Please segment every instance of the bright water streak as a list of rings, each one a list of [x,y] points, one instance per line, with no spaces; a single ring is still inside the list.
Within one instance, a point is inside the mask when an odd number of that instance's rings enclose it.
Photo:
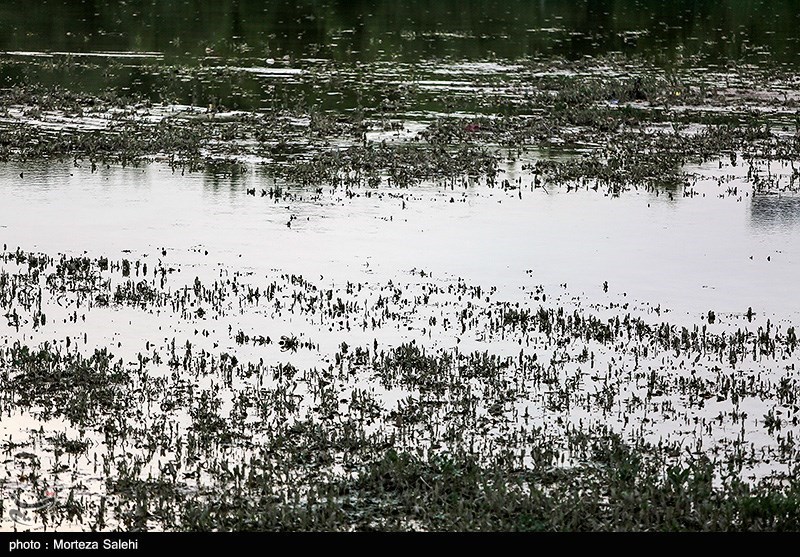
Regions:
[[[440,278],[461,277],[513,296],[521,285],[543,284],[548,292],[566,282],[570,293],[592,299],[645,302],[673,310],[673,322],[685,314],[691,321],[710,310],[742,314],[749,306],[757,313],[787,317],[800,311],[800,298],[794,295],[796,267],[800,260],[800,199],[774,196],[753,199],[748,186],[738,181],[739,196],[719,196],[737,181],[719,186],[713,179],[699,180],[694,198],[632,190],[615,198],[591,189],[568,193],[561,188],[509,190],[476,185],[452,189],[430,184],[408,190],[355,190],[358,196],[352,198],[326,187],[318,197],[294,188],[295,199],[276,202],[259,194],[272,184],[254,170],[237,179],[174,173],[166,166],[155,164],[139,168],[91,170],[56,164],[22,170],[10,164],[0,168],[0,239],[12,249],[19,245],[23,250],[115,257],[149,257],[154,263],[165,247],[169,264],[213,272],[219,265],[261,273],[273,269],[346,282],[367,278],[388,280],[417,268]],[[245,195],[246,188],[256,188],[256,196]],[[604,280],[609,284],[608,296],[602,290]]]

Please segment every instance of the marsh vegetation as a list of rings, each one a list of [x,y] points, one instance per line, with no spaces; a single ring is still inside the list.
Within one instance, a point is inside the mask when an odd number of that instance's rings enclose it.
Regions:
[[[448,3],[411,2],[418,13],[352,12],[336,2],[275,3],[219,2],[213,17],[172,15],[177,32],[166,42],[135,1],[119,12],[102,2],[80,2],[89,16],[75,18],[67,36],[49,36],[46,21],[16,22],[0,41],[0,448],[0,529],[33,530],[797,530],[800,523],[797,270],[800,263],[800,143],[796,67],[786,61],[798,38],[777,20],[746,27],[758,14],[731,8],[726,29],[705,26],[726,8],[701,1],[666,15],[621,1],[594,33],[584,23],[602,3],[555,5],[552,13],[508,3],[514,14],[495,14],[479,1],[469,17],[455,21]],[[797,17],[783,2],[774,1],[775,13]],[[686,27],[685,38],[668,32],[674,23]]]

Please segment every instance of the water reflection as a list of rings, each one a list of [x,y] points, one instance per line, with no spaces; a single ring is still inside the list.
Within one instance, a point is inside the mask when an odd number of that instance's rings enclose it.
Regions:
[[[683,0],[648,2],[633,0],[545,0],[535,3],[524,0],[510,0],[501,4],[484,0],[414,0],[401,3],[375,3],[362,0],[288,0],[265,3],[257,0],[221,0],[216,2],[131,0],[125,3],[91,0],[58,3],[41,0],[26,3],[27,10],[20,10],[17,2],[0,2],[0,51],[156,51],[175,57],[215,55],[226,56],[314,56],[344,60],[397,59],[407,61],[438,56],[463,59],[510,58],[557,53],[571,58],[617,51],[675,61],[686,55],[702,54],[717,59],[740,58],[766,48],[774,60],[794,62],[800,28],[796,3],[791,0],[767,0],[763,2],[721,2],[710,0]]]
[[[753,226],[760,229],[770,229],[783,228],[788,230],[800,225],[800,196],[792,195],[758,195],[753,198],[751,205],[750,219]]]
[[[661,304],[687,316],[703,311],[744,311],[748,306],[769,312],[797,312],[800,300],[793,295],[800,252],[800,198],[756,198],[752,204],[711,195],[688,198],[634,191],[616,198],[586,189],[568,192],[563,188],[519,192],[474,185],[466,189],[444,190],[438,184],[423,184],[411,191],[382,188],[369,197],[359,190],[354,197],[326,188],[318,196],[298,189],[279,201],[260,193],[272,186],[268,177],[254,170],[235,176],[174,172],[166,165],[92,170],[64,163],[25,169],[23,180],[14,165],[0,165],[0,224],[3,244],[46,253],[89,253],[114,258],[130,251],[142,257],[152,257],[166,247],[174,262],[191,266],[190,278],[201,272],[216,273],[219,265],[261,272],[277,268],[309,276],[322,275],[357,281],[369,264],[369,274],[389,280],[406,274],[411,268],[424,269],[438,277],[453,277],[506,288],[511,296],[531,278],[524,271],[534,269],[536,283],[554,289],[567,282],[572,291],[595,295],[605,280],[628,299]],[[202,256],[191,250],[203,245]]]

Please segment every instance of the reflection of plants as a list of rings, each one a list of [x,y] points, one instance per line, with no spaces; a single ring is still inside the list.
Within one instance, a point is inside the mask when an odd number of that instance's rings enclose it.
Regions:
[[[90,357],[71,352],[55,352],[46,347],[34,349],[16,344],[11,351],[11,362],[16,371],[6,388],[14,393],[16,404],[22,407],[38,406],[42,408],[42,418],[64,416],[74,423],[84,423],[98,418],[102,415],[119,409],[125,405],[121,388],[128,378],[121,361],[114,361],[114,357],[105,348],[96,350]]]
[[[192,421],[192,430],[194,434],[194,438],[200,447],[206,447],[213,443],[224,443],[229,441],[230,437],[228,423],[220,414],[222,402],[215,392],[203,391],[193,406],[188,410]]]
[[[283,351],[289,351],[296,352],[299,347],[299,341],[297,337],[293,335],[287,336],[283,335],[279,341],[279,345]]]
[[[71,439],[67,438],[66,433],[60,432],[50,440],[57,449],[69,454],[74,454],[76,455],[84,453],[91,445],[90,441],[86,439]]]
[[[149,303],[155,302],[158,298],[159,294],[154,287],[143,280],[136,283],[130,280],[118,285],[114,294],[113,299],[116,304],[121,304],[136,305],[144,307]]]

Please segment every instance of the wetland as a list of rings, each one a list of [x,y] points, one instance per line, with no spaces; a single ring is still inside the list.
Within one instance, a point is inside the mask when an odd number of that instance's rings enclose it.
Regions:
[[[0,7],[0,531],[533,530],[741,530],[796,531],[800,525],[798,350],[800,251],[800,25],[792,1],[713,2],[559,1],[491,3],[410,0],[399,6],[329,1],[49,2],[24,13],[7,1]]]

